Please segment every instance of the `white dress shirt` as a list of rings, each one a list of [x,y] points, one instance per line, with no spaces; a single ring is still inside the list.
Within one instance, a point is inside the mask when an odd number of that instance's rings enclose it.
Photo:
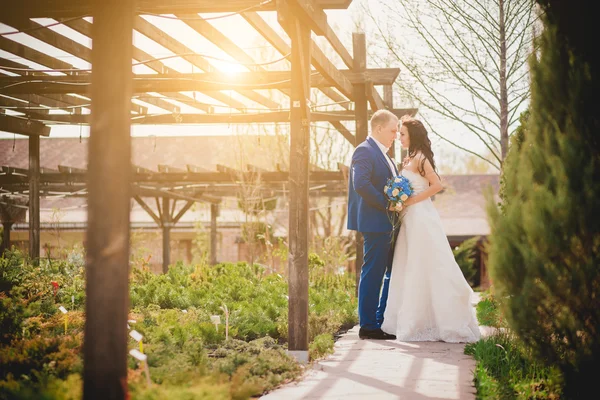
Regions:
[[[397,175],[397,170],[393,163],[392,159],[387,155],[387,151],[390,149],[385,147],[385,146],[372,136],[371,137],[375,142],[383,154],[388,163],[390,169],[394,175]]]

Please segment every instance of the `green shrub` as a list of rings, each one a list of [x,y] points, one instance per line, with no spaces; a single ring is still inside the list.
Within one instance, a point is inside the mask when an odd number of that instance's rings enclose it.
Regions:
[[[600,367],[600,239],[600,181],[597,174],[600,169],[598,130],[600,125],[596,106],[598,81],[594,81],[588,65],[572,52],[564,38],[559,37],[555,28],[547,24],[542,35],[540,59],[532,63],[532,97],[526,135],[520,151],[504,163],[504,212],[490,206],[491,235],[489,257],[490,272],[498,296],[503,298],[503,311],[511,329],[542,360],[560,368],[565,380],[565,398],[581,399],[595,390],[595,373]]]
[[[477,250],[479,242],[481,238],[478,236],[468,239],[463,242],[453,250],[454,257],[468,283],[472,286],[476,285],[476,280],[479,271],[477,263]]]
[[[285,353],[285,342],[287,335],[287,281],[279,274],[268,274],[258,265],[224,263],[213,267],[205,265],[191,266],[178,263],[164,275],[156,275],[143,268],[131,272],[131,298],[130,327],[143,335],[144,351],[147,355],[153,387],[148,390],[143,370],[133,358],[128,358],[130,393],[135,399],[172,398],[228,398],[245,399],[258,395],[297,378],[302,372],[302,367]],[[37,266],[26,262],[20,254],[0,258],[0,277],[4,289],[0,296],[2,324],[10,328],[2,332],[4,342],[0,342],[0,399],[27,398],[44,399],[80,397],[80,375],[82,370],[81,347],[84,323],[83,305],[85,301],[83,270],[80,264],[72,265],[67,261],[56,262],[42,259]],[[356,302],[352,276],[328,274],[319,269],[324,265],[318,256],[311,255],[310,310],[309,321],[313,357],[325,355],[333,334],[356,323]],[[57,309],[61,304],[69,309],[69,331],[64,333],[64,317]],[[229,341],[225,337],[225,318],[223,304],[229,309]],[[210,319],[211,315],[220,315],[221,323],[217,329]],[[129,348],[138,348],[138,343],[129,338]],[[52,282],[57,282],[56,294]]]
[[[309,346],[309,357],[312,361],[326,356],[333,353],[334,349],[334,340],[331,334],[326,333],[316,336]]]

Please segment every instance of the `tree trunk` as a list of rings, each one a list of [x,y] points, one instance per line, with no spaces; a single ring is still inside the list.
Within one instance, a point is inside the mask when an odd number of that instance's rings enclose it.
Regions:
[[[507,66],[506,30],[505,11],[505,0],[499,0],[499,11],[500,45],[500,74],[499,78],[500,84],[500,126],[501,158],[503,162],[508,152],[508,147],[509,143],[508,136],[508,103],[507,80]]]

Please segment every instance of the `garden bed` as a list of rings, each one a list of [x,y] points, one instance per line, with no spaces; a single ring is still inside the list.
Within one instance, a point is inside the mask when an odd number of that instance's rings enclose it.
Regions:
[[[142,349],[146,356],[152,383],[149,388],[141,362],[132,357],[128,359],[128,390],[133,399],[204,399],[247,399],[269,391],[282,384],[299,378],[305,369],[286,353],[288,299],[286,278],[277,274],[267,274],[262,267],[239,263],[213,266],[176,264],[164,275],[156,275],[143,268],[132,268],[130,283],[131,306],[129,328],[142,335]],[[8,253],[0,262],[0,323],[2,335],[0,339],[0,399],[30,398],[43,399],[79,399],[81,395],[81,375],[83,367],[81,348],[85,315],[84,267],[81,262],[42,260],[39,266],[34,266],[15,253]],[[311,255],[310,260],[309,318],[310,358],[317,359],[333,351],[334,334],[355,325],[357,321],[354,276],[326,274],[318,257]],[[139,342],[130,337],[129,349],[140,349]],[[66,315],[58,309],[62,306],[68,311]],[[216,326],[216,315],[221,323]]]

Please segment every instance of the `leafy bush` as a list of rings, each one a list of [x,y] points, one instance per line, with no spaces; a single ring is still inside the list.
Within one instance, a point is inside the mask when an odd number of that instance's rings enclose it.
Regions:
[[[468,239],[463,242],[453,250],[454,257],[468,283],[472,286],[475,285],[477,276],[479,271],[477,263],[477,248],[481,238],[477,236],[472,238]]]
[[[558,367],[565,378],[565,398],[583,398],[595,390],[595,373],[600,367],[600,237],[600,182],[597,177],[600,168],[598,131],[599,121],[596,107],[598,80],[594,81],[588,65],[572,52],[567,41],[560,37],[553,26],[547,24],[542,35],[540,59],[532,63],[532,97],[523,145],[504,165],[504,212],[490,205],[491,234],[489,257],[490,271],[498,296],[503,298],[503,312],[512,330],[542,360]]]
[[[477,304],[476,309],[477,315],[477,319],[480,325],[485,326],[493,327],[497,328],[506,327],[506,320],[502,316],[499,303],[495,297],[489,293],[483,293],[479,303]]]
[[[287,281],[279,274],[267,274],[262,266],[238,263],[213,266],[177,264],[164,275],[155,275],[145,268],[133,269],[131,275],[131,298],[130,327],[141,333],[153,386],[148,389],[143,371],[132,357],[128,360],[130,393],[135,399],[174,398],[227,398],[244,399],[261,394],[298,377],[303,368],[284,352],[287,333]],[[29,263],[18,253],[8,253],[0,262],[2,340],[0,344],[0,399],[27,398],[79,398],[82,366],[81,351],[84,321],[83,307],[85,299],[82,267],[65,261],[41,260],[39,267]],[[332,334],[357,323],[353,276],[323,274],[323,261],[311,254],[310,313],[311,354],[313,358],[327,354],[332,345]],[[69,309],[69,329],[65,336],[63,314],[57,311],[61,304]],[[229,341],[225,337],[225,319],[223,304],[229,309]],[[211,321],[211,315],[220,315],[222,324],[216,327]],[[130,339],[129,348],[136,348],[138,343]]]

